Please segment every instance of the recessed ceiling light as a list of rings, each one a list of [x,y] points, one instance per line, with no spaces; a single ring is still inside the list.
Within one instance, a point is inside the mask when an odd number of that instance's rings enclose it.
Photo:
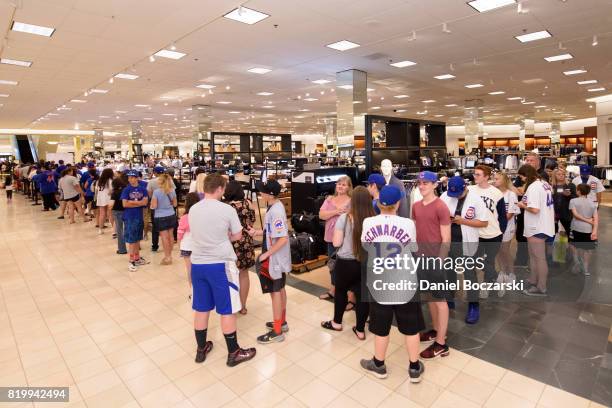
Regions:
[[[464,86],[467,88],[477,88],[482,87],[485,85],[478,83],[476,84],[470,84]]]
[[[304,101],[313,102],[311,101],[316,101],[319,99],[315,98],[305,98]]]
[[[261,107],[269,109],[275,108],[275,106],[271,105],[265,105]]]
[[[345,90],[351,90],[353,89],[353,85],[340,85],[337,87]]]
[[[297,111],[302,112],[308,112],[311,110],[307,109],[303,108],[305,109],[300,109]]]
[[[172,113],[162,113],[163,116],[176,116],[176,114]]]
[[[600,87],[598,88],[594,88],[588,89],[588,92],[596,92],[603,91],[607,88]]]
[[[196,85],[196,87],[204,89],[212,89],[216,87],[215,85],[205,84],[199,84],[201,85]]]
[[[0,97],[7,98],[11,95],[8,94],[0,94]]]
[[[549,62],[553,62],[567,60],[572,59],[573,57],[571,54],[567,53],[566,54],[562,54],[554,56],[549,57],[545,57],[544,59]]]
[[[424,103],[433,103],[437,101],[434,100],[424,100],[420,102]]]
[[[434,115],[434,117],[441,117],[445,116],[441,114],[438,114]]]
[[[546,30],[542,30],[544,31],[541,31],[515,36],[516,39],[522,43],[524,43],[538,40],[552,37],[552,35]]]
[[[124,114],[128,112],[126,111],[117,110],[116,112],[115,110],[115,113],[122,114]]]
[[[495,91],[493,92],[489,92],[489,95],[498,95],[505,94],[505,92],[503,91]]]
[[[0,80],[0,85],[10,85],[14,86],[18,85],[18,83],[17,81],[5,80]]]
[[[257,95],[262,96],[270,96],[275,94],[271,92],[260,92],[258,93],[257,94]]]
[[[400,95],[395,95],[394,97],[398,99],[410,98],[409,97],[409,95],[402,94]]]
[[[536,106],[534,107],[539,109],[540,108],[545,108],[548,106],[544,105],[537,105],[539,106]]]
[[[35,25],[14,21],[12,25],[11,30],[15,31],[20,32],[49,37],[54,33],[55,29],[53,28]]]
[[[272,71],[270,69],[259,67],[255,67],[247,70],[249,72],[257,74],[265,74]]]
[[[433,77],[436,79],[440,80],[444,80],[456,78],[457,77],[451,74],[442,74],[444,75],[440,75]]]
[[[355,48],[360,47],[360,45],[347,40],[343,40],[338,42],[326,45],[326,47],[341,51],[344,51]]]
[[[251,25],[263,20],[269,17],[270,15],[245,7],[241,6],[224,15],[224,17],[232,20]]]
[[[32,62],[28,61],[14,60],[12,59],[0,58],[0,63],[3,64],[20,66],[25,67],[30,67],[32,64]]]
[[[65,111],[69,111],[73,109],[69,107],[58,107],[57,110],[60,111],[60,110]]]
[[[91,92],[90,93],[106,94],[108,91],[109,90],[101,89],[93,89],[89,91]]]
[[[581,85],[585,85],[594,84],[598,82],[597,80],[587,80],[583,81],[577,81],[577,84]]]
[[[239,114],[242,112],[238,111],[231,111],[228,113],[233,114]]]
[[[528,105],[536,103],[532,101],[528,102],[522,102],[522,104]]]
[[[135,80],[136,79],[140,77],[138,75],[123,73],[119,73],[114,76],[115,78],[131,80]]]
[[[580,74],[587,73],[587,70],[582,69],[578,69],[576,70],[564,71],[563,74],[567,76],[575,75]]]
[[[378,110],[381,108],[379,106],[375,106],[370,108],[372,110]]]
[[[507,98],[507,100],[520,100],[524,98],[521,97],[511,97]]]
[[[76,103],[85,103],[88,101],[84,100],[77,99],[73,99],[69,102]]]
[[[143,104],[138,104],[134,105],[136,107],[140,107],[145,108],[150,106],[151,105]]]
[[[104,115],[100,115],[99,118],[106,119],[110,118],[110,116]]]
[[[331,82],[330,80],[320,79],[318,80],[310,81],[313,83],[321,85],[326,84]]]
[[[455,107],[459,105],[456,104],[446,104],[445,107]]]
[[[162,49],[154,54],[155,56],[176,60],[178,60],[182,58],[188,54],[186,54],[181,52],[170,50]]]
[[[515,0],[474,0],[466,3],[481,13],[489,11],[498,8],[517,3]]]
[[[418,63],[412,61],[406,60],[402,61],[396,62],[395,63],[391,63],[390,65],[398,68],[402,68],[415,65]]]
[[[419,115],[423,115],[427,114],[427,111],[422,111],[421,112],[417,112],[415,113]]]
[[[216,103],[220,104],[224,104],[225,105],[230,104],[233,102],[227,101],[219,101]]]

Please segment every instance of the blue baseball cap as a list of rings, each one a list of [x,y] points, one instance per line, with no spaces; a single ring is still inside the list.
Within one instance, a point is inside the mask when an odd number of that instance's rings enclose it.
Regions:
[[[391,206],[395,204],[403,198],[405,197],[405,192],[401,191],[397,186],[393,185],[385,185],[381,190],[379,196],[379,202],[383,205],[387,206]]]
[[[130,177],[139,177],[139,172],[136,170],[130,170],[127,172],[127,176]]]
[[[580,165],[580,174],[583,175],[590,175],[592,172],[591,167],[587,165],[583,164],[584,165]]]
[[[384,177],[380,174],[376,173],[369,175],[367,182],[368,185],[372,184],[376,184],[379,190],[380,190],[386,185],[386,181]]]
[[[436,173],[429,171],[423,171],[419,173],[418,178],[419,181],[423,181],[435,183],[439,180]]]
[[[165,173],[165,168],[162,166],[155,166],[153,170],[154,173],[156,174],[160,174]]]
[[[465,180],[460,176],[454,176],[448,180],[448,185],[447,196],[456,198],[461,196],[465,190]]]
[[[87,163],[87,167],[90,168],[94,168],[96,167],[95,162],[91,161]]]

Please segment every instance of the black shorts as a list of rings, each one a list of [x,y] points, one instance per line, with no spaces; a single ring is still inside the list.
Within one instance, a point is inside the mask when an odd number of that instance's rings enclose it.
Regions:
[[[91,203],[91,207],[92,209],[96,209],[97,207],[96,201],[93,196],[85,196],[85,205],[86,207],[88,203]]]
[[[596,245],[596,241],[592,241],[590,233],[585,233],[572,230],[572,243],[575,247],[579,249],[590,250],[595,249]]]
[[[67,202],[69,201],[74,202],[78,202],[80,198],[80,195],[76,195],[76,196],[68,198],[64,198],[61,200]]]
[[[424,280],[432,284],[443,284],[449,282],[457,282],[457,273],[453,270],[446,270],[437,268],[430,264],[431,268],[421,268],[418,272],[419,281]],[[439,289],[438,286],[431,286],[437,288],[421,291],[419,291],[419,296],[421,301],[426,301],[445,300],[450,301],[454,300],[455,294],[455,290]],[[445,289],[448,285],[444,285]]]
[[[286,282],[286,275],[287,274],[283,273],[281,278],[277,279],[273,279],[270,275],[268,269],[269,259],[261,263],[257,259],[256,264],[256,272],[259,278],[263,294],[280,292],[280,291],[285,288]]]
[[[155,226],[158,231],[164,231],[174,229],[176,226],[176,216],[174,215],[170,215],[172,216],[160,217],[154,218],[153,221]]]
[[[420,302],[409,302],[405,304],[393,305],[383,305],[372,301],[369,312],[370,318],[369,331],[375,335],[385,337],[389,335],[394,315],[396,320],[399,332],[405,335],[414,335],[425,329],[425,325]]]

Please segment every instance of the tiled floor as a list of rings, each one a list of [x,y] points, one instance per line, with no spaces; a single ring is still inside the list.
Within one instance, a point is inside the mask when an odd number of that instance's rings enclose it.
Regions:
[[[194,343],[187,284],[181,263],[164,267],[158,266],[159,254],[152,255],[153,263],[134,273],[128,272],[125,256],[115,255],[114,243],[109,234],[98,236],[91,224],[70,224],[56,219],[55,213],[43,213],[18,195],[10,207],[0,201],[0,385],[41,385],[70,386],[71,406],[104,407],[305,407],[536,407],[586,407],[598,405],[585,399],[454,349],[448,357],[426,363],[425,381],[417,385],[408,383],[406,356],[401,336],[393,332],[388,356],[389,379],[379,381],[359,371],[358,360],[372,355],[372,336],[365,342],[358,342],[349,329],[337,334],[319,329],[319,322],[331,316],[332,305],[304,291],[289,286],[288,320],[291,328],[286,342],[257,347],[258,355],[254,360],[233,368],[226,367],[224,342],[216,318],[211,320],[209,335],[216,345],[205,364],[198,365],[193,362]],[[239,319],[239,340],[243,346],[253,346],[270,314],[270,305],[253,278],[248,304],[249,314]],[[346,327],[350,327],[355,316],[347,314]],[[31,406],[0,403],[0,407]]]

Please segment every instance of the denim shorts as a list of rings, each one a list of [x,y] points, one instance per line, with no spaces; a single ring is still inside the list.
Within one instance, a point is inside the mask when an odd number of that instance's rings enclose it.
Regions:
[[[158,231],[164,231],[172,229],[176,227],[176,218],[175,214],[170,216],[154,218],[153,221],[155,226]]]
[[[124,238],[126,243],[136,243],[142,240],[144,227],[144,222],[142,218],[138,218],[134,219],[130,218],[124,220]]]

